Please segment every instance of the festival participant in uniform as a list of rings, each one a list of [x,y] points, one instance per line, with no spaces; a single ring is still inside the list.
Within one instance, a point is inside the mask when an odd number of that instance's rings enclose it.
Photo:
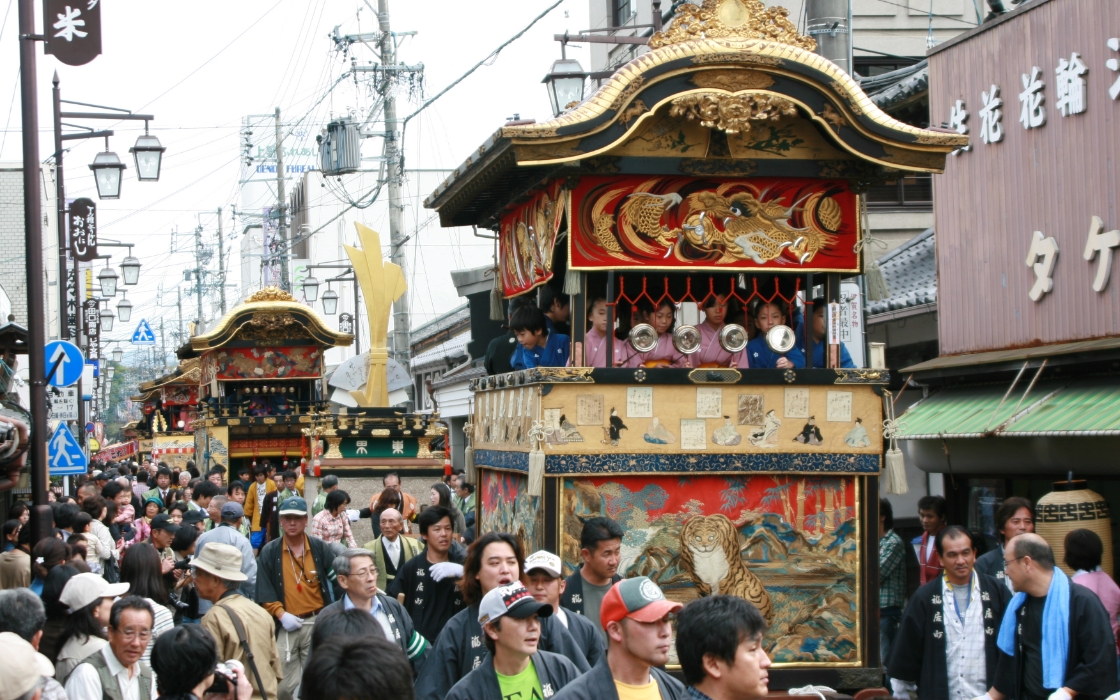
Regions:
[[[478,698],[530,699],[548,698],[579,676],[581,672],[565,657],[539,649],[542,621],[553,614],[554,607],[536,600],[519,581],[493,589],[484,596],[480,604],[478,621],[485,635],[485,646],[490,652],[479,666],[454,685],[447,696],[448,700],[474,700]]]
[[[811,368],[825,368],[827,344],[826,333],[827,303],[823,297],[813,298],[812,333],[814,338],[812,363]],[[839,343],[840,368],[855,368],[854,363],[845,345]],[[797,332],[797,346],[804,354],[805,346],[804,333]]]
[[[608,314],[607,301],[605,297],[594,298],[588,308],[588,320],[591,327],[586,331],[584,341],[584,366],[593,367],[607,367],[606,352],[608,327]],[[616,338],[613,344],[613,352],[614,362],[611,367],[623,367],[633,349],[626,340]]]
[[[995,515],[995,522],[1000,541],[999,547],[988,552],[978,558],[975,567],[977,571],[993,577],[1005,583],[1010,591],[1012,582],[1006,578],[1004,570],[1004,554],[1006,543],[1016,535],[1034,532],[1034,509],[1031,501],[1021,497],[1009,497],[1002,502]]]
[[[418,520],[420,532],[426,544],[424,550],[401,566],[387,593],[398,600],[411,617],[417,630],[426,639],[433,642],[452,618],[465,608],[457,583],[463,572],[462,561],[452,548],[453,534],[450,511],[440,506],[432,506],[423,511]]]
[[[1052,549],[1042,537],[1032,533],[1018,535],[1009,541],[1004,553],[1005,573],[1011,580],[1016,593],[1007,608],[998,638],[1000,655],[993,685],[983,700],[1048,700],[1083,700],[1108,697],[1117,691],[1117,654],[1108,615],[1095,594],[1083,586],[1073,585],[1063,571],[1056,567]]]
[[[550,552],[542,550],[531,554],[525,561],[525,571],[522,577],[522,581],[533,596],[539,602],[549,604],[554,610],[554,615],[568,630],[583,652],[589,665],[593,667],[602,656],[605,650],[605,643],[596,626],[584,616],[567,611],[560,606],[560,599],[565,589],[566,581],[561,577],[562,567],[560,557]]]
[[[363,548],[371,552],[378,572],[377,586],[383,591],[389,591],[398,571],[407,563],[423,551],[423,543],[414,538],[402,536],[404,521],[400,512],[394,508],[387,508],[379,513],[381,534],[373,540],[364,544]]]
[[[760,333],[748,343],[746,350],[751,367],[762,369],[788,369],[805,367],[805,357],[801,350],[795,346],[782,356],[772,351],[766,341],[766,334],[773,328],[784,323],[788,316],[788,307],[784,301],[775,300],[770,302],[759,303],[753,314],[753,320]]]
[[[460,572],[461,578],[459,585],[463,600],[469,607],[453,617],[440,634],[418,680],[416,692],[418,700],[442,700],[456,683],[481,665],[488,652],[482,641],[485,635],[479,622],[479,605],[485,594],[498,587],[508,585],[519,579],[523,558],[519,542],[509,533],[490,532],[477,539],[469,548],[466,561]],[[584,654],[564,626],[550,617],[542,618],[539,648],[564,655],[581,671],[589,670]]]
[[[982,696],[992,684],[998,659],[997,634],[1010,598],[1010,592],[996,579],[974,571],[975,551],[971,532],[959,526],[950,526],[940,531],[934,543],[945,568],[944,574],[918,589],[907,606],[889,658],[886,664],[895,698],[909,700],[911,691],[916,689],[919,700],[969,700]]]
[[[673,328],[675,321],[676,306],[670,299],[664,299],[655,307],[644,299],[638,303],[637,313],[640,323],[646,323],[652,326],[658,335],[657,345],[649,352],[639,352],[635,350],[625,363],[624,367],[644,367],[648,368],[669,367],[686,367],[685,356],[677,350],[673,344]]]
[[[668,663],[672,642],[671,614],[678,612],[682,607],[680,603],[667,600],[658,586],[645,575],[620,581],[614,585],[603,600],[600,617],[609,639],[607,654],[592,670],[569,684],[554,696],[556,700],[682,700],[688,696],[686,689],[680,682],[659,668]]]
[[[510,362],[514,370],[538,367],[563,367],[567,365],[570,354],[570,337],[550,330],[543,312],[535,307],[527,307],[518,310],[512,317],[510,328],[515,334],[518,344],[513,353]]]
[[[622,579],[617,572],[620,560],[623,531],[617,522],[604,517],[597,517],[585,521],[581,534],[581,557],[584,564],[565,580],[565,586],[559,604],[568,610],[586,617],[602,634],[605,644],[606,636],[599,615],[601,602],[613,584]]]
[[[703,308],[705,319],[699,326],[701,337],[700,350],[688,358],[692,367],[735,367],[744,368],[749,366],[746,348],[736,353],[731,353],[724,349],[719,341],[720,332],[724,329],[730,306],[728,295],[717,295],[713,294],[704,301]]]
[[[759,700],[768,694],[768,672],[771,662],[763,646],[763,637],[766,627],[764,618],[754,605],[738,597],[726,595],[712,595],[690,602],[677,615],[676,649],[691,700]]]

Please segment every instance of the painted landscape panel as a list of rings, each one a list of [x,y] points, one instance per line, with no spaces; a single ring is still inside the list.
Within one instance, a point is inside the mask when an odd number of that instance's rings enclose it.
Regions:
[[[515,535],[520,542],[525,556],[544,548],[543,508],[540,497],[528,496],[528,476],[522,473],[498,471],[485,469],[480,471],[480,488],[481,495],[480,526],[476,531],[481,534],[493,531],[507,532]]]

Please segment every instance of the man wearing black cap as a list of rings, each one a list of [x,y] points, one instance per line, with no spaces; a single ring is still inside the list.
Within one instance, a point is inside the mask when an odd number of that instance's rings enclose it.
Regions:
[[[162,513],[153,517],[151,524],[151,530],[149,541],[155,548],[160,555],[162,572],[169,587],[169,591],[173,590],[175,582],[174,573],[175,556],[170,547],[175,535],[181,527],[173,522],[168,514]]]
[[[331,565],[334,557],[330,546],[322,540],[305,534],[308,518],[308,506],[303,498],[295,496],[283,500],[279,508],[279,520],[283,536],[270,542],[261,549],[258,563],[257,602],[278,620],[282,629],[278,638],[278,646],[284,662],[283,678],[278,691],[279,700],[292,700],[300,683],[304,664],[310,655],[312,630],[316,617],[323,608],[333,602],[335,597],[331,581],[334,577]]]
[[[507,585],[492,589],[483,598],[479,606],[478,619],[485,636],[484,642],[490,653],[481,664],[454,685],[447,696],[447,700],[472,700],[476,698],[502,698],[524,700],[548,698],[581,675],[572,662],[563,656],[538,649],[541,636],[541,619],[553,615],[552,605],[537,602],[519,580]]]
[[[256,591],[257,565],[250,542],[238,529],[243,517],[243,510],[240,504],[230,501],[221,506],[220,521],[217,527],[201,535],[196,542],[195,557],[197,558],[208,544],[215,543],[227,544],[236,547],[242,554],[242,572],[246,577],[239,587],[241,594],[251,600],[255,598]],[[204,614],[211,606],[210,601],[200,600],[200,614]]]

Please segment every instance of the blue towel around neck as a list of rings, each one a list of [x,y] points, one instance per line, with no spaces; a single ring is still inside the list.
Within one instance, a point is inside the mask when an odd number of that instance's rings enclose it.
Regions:
[[[1055,566],[1043,609],[1041,650],[1043,666],[1043,687],[1056,690],[1064,686],[1069,642],[1070,598],[1070,581],[1066,574]],[[999,649],[1009,656],[1015,656],[1016,650],[1017,611],[1026,602],[1027,594],[1019,591],[1013,597],[1003,617],[997,643]]]

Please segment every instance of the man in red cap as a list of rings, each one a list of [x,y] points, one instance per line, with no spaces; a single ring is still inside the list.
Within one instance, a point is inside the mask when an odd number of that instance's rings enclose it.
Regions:
[[[687,697],[686,689],[680,682],[658,668],[668,663],[672,640],[670,615],[683,608],[680,603],[667,600],[658,586],[647,577],[642,576],[618,581],[603,598],[600,610],[601,623],[608,636],[608,654],[589,672],[569,684],[555,696],[555,700],[682,700]]]

